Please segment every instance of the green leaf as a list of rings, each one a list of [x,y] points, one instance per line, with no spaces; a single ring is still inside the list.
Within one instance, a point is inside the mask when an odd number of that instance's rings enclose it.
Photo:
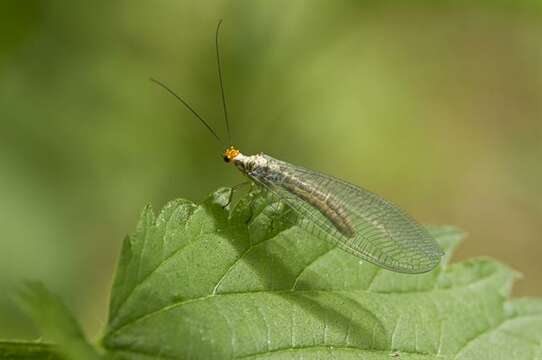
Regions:
[[[508,267],[490,259],[476,259],[448,265],[453,249],[464,235],[453,227],[429,228],[447,253],[441,266],[429,273],[418,275],[399,274],[380,269],[305,233],[293,224],[288,208],[271,201],[262,193],[254,192],[244,197],[231,212],[224,208],[230,196],[230,189],[220,189],[199,206],[185,200],[170,202],[156,218],[149,206],[144,211],[135,233],[125,240],[112,292],[109,320],[102,344],[115,359],[389,359],[534,359],[542,357],[542,300],[507,300],[516,274]]]
[[[49,292],[41,283],[35,282],[27,282],[20,290],[18,296],[18,302],[23,309],[34,321],[41,331],[43,337],[55,344],[59,344],[53,347],[45,344],[35,343],[5,343],[7,349],[12,352],[13,359],[24,358],[24,353],[28,352],[33,355],[37,359],[58,359],[56,358],[79,360],[97,360],[99,357],[93,348],[86,340],[78,324],[69,311],[59,298]],[[33,359],[29,355],[27,358]],[[3,357],[9,359],[9,356]]]

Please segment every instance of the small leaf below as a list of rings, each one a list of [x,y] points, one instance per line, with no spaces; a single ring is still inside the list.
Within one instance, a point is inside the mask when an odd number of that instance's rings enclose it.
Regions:
[[[36,343],[32,344],[26,343],[20,343],[17,349],[19,357],[25,351],[31,351],[32,356],[39,355],[36,359],[55,359],[60,358],[78,360],[97,360],[99,357],[92,346],[87,342],[78,324],[69,311],[57,296],[51,294],[41,283],[31,282],[27,282],[18,294],[20,306],[26,311],[41,331],[43,337],[54,344],[54,347],[44,344]],[[16,350],[12,343],[11,349]],[[47,354],[51,357],[43,357]],[[33,359],[29,355],[28,359]]]

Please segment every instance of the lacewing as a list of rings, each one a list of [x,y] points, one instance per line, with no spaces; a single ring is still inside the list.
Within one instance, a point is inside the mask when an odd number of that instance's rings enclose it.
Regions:
[[[362,259],[389,270],[404,273],[424,273],[436,267],[444,253],[428,231],[397,206],[375,194],[357,186],[336,178],[284,162],[264,154],[244,155],[235,146],[229,146],[223,153],[224,162],[233,164],[253,182],[263,187],[297,212],[301,219],[298,225],[317,237],[327,240],[335,244],[341,249]],[[222,20],[218,24],[215,35],[215,46],[220,90],[228,139],[231,145],[230,129],[224,92],[218,39]],[[225,144],[210,125],[181,97],[160,81],[151,79],[175,97],[205,126],[220,143]]]

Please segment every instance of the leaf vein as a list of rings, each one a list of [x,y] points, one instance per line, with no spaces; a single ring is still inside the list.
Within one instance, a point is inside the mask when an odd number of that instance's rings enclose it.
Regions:
[[[192,242],[187,242],[185,245],[175,251],[169,256],[165,258],[156,265],[158,266],[155,267],[131,289],[124,299],[117,307],[116,313],[118,314],[122,308],[135,291],[147,281],[153,273],[154,273],[165,263],[170,259],[178,254]],[[186,221],[184,226],[186,227],[195,212],[194,210],[189,216]],[[196,239],[200,238],[203,232],[201,228],[200,231],[195,237]],[[143,255],[141,255],[138,265],[138,273],[140,268],[141,259]],[[165,232],[164,235],[165,238]]]

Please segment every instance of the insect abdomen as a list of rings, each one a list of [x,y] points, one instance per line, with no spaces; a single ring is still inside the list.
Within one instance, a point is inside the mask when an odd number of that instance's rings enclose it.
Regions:
[[[332,194],[322,192],[297,177],[287,174],[285,174],[281,185],[287,190],[308,203],[320,211],[343,235],[350,238],[355,235],[355,231],[344,207],[334,198]]]

